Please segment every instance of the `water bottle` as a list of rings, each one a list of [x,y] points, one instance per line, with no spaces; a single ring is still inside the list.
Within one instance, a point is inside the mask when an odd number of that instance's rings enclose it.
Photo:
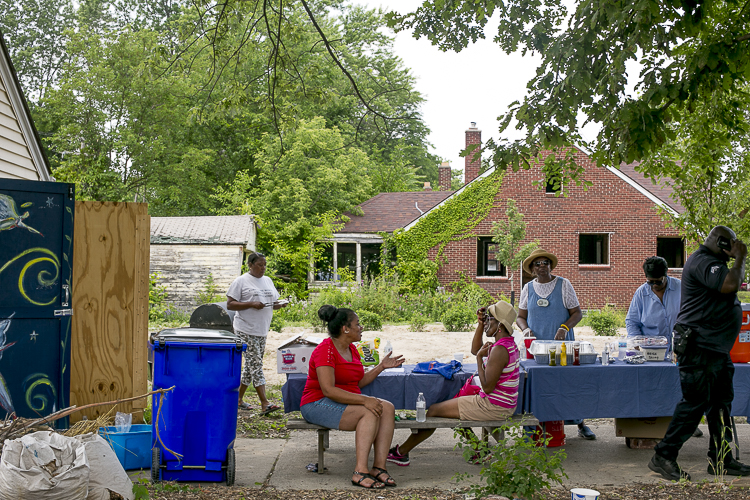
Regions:
[[[383,350],[383,354],[384,358],[386,356],[390,353],[392,353],[393,348],[392,347],[390,340],[388,340]]]
[[[618,344],[618,358],[619,360],[623,360],[625,358],[627,349],[627,336],[624,335],[619,337]]]
[[[420,392],[417,399],[416,406],[416,422],[426,422],[426,401],[424,395]]]

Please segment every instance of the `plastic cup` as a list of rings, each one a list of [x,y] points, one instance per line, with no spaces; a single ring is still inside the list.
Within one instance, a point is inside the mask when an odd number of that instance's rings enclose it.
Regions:
[[[453,357],[456,361],[461,363],[463,362],[464,354],[462,353],[454,353]]]
[[[581,488],[575,488],[570,490],[571,492],[571,500],[599,500],[600,493],[596,490]]]
[[[526,348],[526,359],[534,359],[534,355],[530,353],[530,349],[531,343],[537,338],[533,337],[524,337],[524,341]]]

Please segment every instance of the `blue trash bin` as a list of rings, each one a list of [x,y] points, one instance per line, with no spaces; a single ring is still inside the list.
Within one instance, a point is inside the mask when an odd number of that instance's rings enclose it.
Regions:
[[[166,393],[160,406],[160,394],[153,395],[152,414],[152,480],[205,481],[234,483],[235,472],[234,445],[236,434],[239,389],[241,378],[242,352],[248,348],[238,336],[226,331],[191,328],[165,329],[155,336],[151,348],[153,352],[153,390],[175,386],[174,390]]]

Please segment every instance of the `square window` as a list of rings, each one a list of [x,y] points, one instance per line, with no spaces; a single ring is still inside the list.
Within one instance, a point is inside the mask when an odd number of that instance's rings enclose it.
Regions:
[[[499,262],[496,252],[496,244],[492,242],[491,237],[478,237],[477,254],[477,261],[478,265],[477,272],[477,276],[506,276],[506,267]]]
[[[657,237],[657,251],[656,255],[664,258],[667,262],[669,268],[681,268],[684,266],[685,258],[685,246],[683,238],[667,237]]]
[[[579,265],[609,265],[609,233],[602,234],[579,234]]]

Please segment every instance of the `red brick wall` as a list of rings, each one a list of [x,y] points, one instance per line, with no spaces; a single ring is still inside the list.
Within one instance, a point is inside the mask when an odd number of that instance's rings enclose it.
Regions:
[[[505,217],[506,199],[514,199],[527,224],[527,241],[539,240],[542,248],[556,255],[560,261],[552,273],[570,279],[583,309],[599,308],[610,302],[621,308],[627,308],[634,292],[644,281],[642,263],[645,258],[656,254],[657,236],[679,236],[675,230],[668,229],[660,218],[652,201],[629,184],[605,168],[599,168],[582,152],[576,151],[575,156],[578,163],[586,169],[585,178],[594,183],[587,191],[577,186],[563,186],[569,197],[555,197],[538,190],[531,182],[543,178],[539,167],[516,172],[508,171],[488,217],[477,226],[475,233],[481,236],[490,236],[492,222]],[[447,284],[458,279],[457,271],[462,271],[495,296],[502,292],[509,296],[511,288],[507,277],[477,277],[477,242],[474,237],[460,241],[449,243],[444,250],[438,276],[441,284]],[[599,266],[578,265],[578,233],[611,233],[609,245],[609,265]],[[516,270],[514,286],[517,301],[520,296],[520,270]],[[435,259],[436,249],[431,249],[430,258]],[[669,272],[678,278],[681,272]]]
[[[481,156],[476,148],[471,154],[465,157],[465,166],[464,181],[466,185],[477,177],[478,177],[481,163]],[[469,128],[465,134],[465,143],[466,147],[476,144],[481,145],[481,130],[474,128]]]
[[[451,190],[451,170],[449,162],[444,162],[439,168],[439,176],[438,183],[440,191],[447,191]]]

